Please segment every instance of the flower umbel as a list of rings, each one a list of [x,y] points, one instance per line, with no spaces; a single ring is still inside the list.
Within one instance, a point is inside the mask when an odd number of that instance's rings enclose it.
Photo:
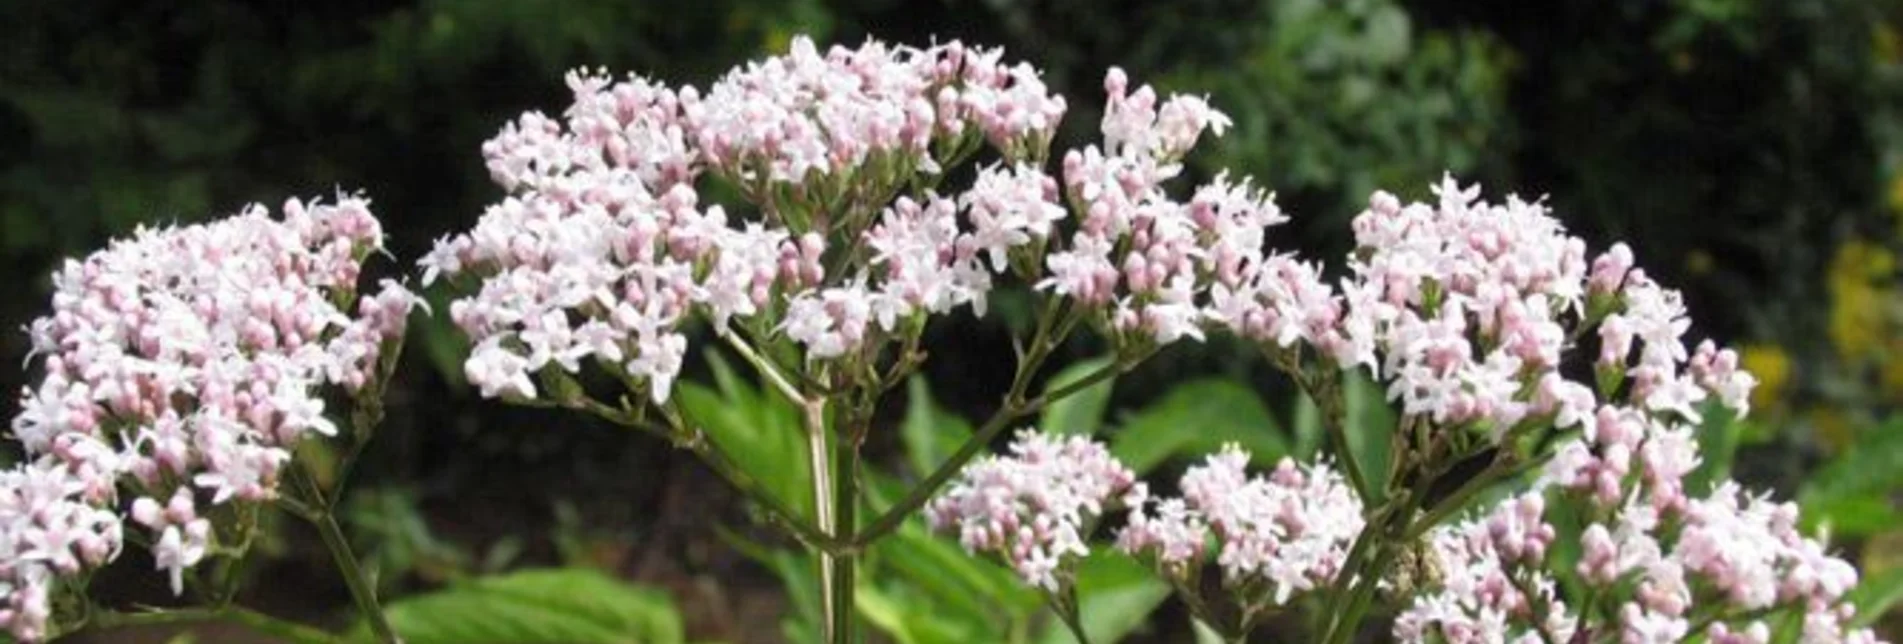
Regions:
[[[1096,520],[1113,504],[1134,502],[1135,476],[1101,445],[1081,436],[1057,437],[1027,429],[1020,432],[1010,448],[1010,456],[983,458],[972,463],[928,508],[927,515],[935,530],[956,532],[967,551],[995,556],[1015,570],[1026,583],[1053,593],[1070,584],[1073,564],[1089,552],[1086,540]]]
[[[33,461],[0,475],[0,524],[9,563],[0,569],[11,610],[0,617],[16,638],[35,640],[47,634],[47,585],[103,563],[119,552],[121,492],[128,492],[132,519],[152,532],[153,556],[178,593],[185,570],[199,563],[219,537],[199,512],[203,505],[271,502],[298,441],[341,431],[327,415],[326,390],[355,395],[378,377],[386,352],[399,341],[416,298],[395,282],[384,281],[378,293],[356,296],[363,259],[382,248],[382,228],[362,197],[342,194],[335,203],[287,201],[279,220],[258,205],[214,223],[139,231],[82,260],[69,260],[54,276],[53,313],[32,323],[32,336],[45,374],[37,388],[25,390],[11,428]]]

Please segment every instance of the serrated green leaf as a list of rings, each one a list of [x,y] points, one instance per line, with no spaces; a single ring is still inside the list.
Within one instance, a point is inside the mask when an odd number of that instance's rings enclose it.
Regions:
[[[798,411],[783,398],[763,392],[735,375],[719,358],[710,358],[718,390],[693,382],[678,382],[674,396],[690,421],[702,428],[715,446],[741,470],[754,478],[779,501],[805,517],[812,517],[811,473],[805,459],[787,457],[804,453],[804,430],[800,424]]]
[[[1111,440],[1111,453],[1140,475],[1173,458],[1192,457],[1217,451],[1226,443],[1236,443],[1249,450],[1256,463],[1272,463],[1289,453],[1287,444],[1273,416],[1253,390],[1232,380],[1211,378],[1189,382],[1171,389],[1162,399],[1138,412],[1118,429]]]
[[[1109,405],[1114,378],[1107,378],[1047,405],[1040,416],[1039,429],[1047,433],[1087,435],[1093,434],[1103,426],[1105,413]],[[1049,392],[1083,380],[1091,374],[1112,364],[1112,360],[1106,356],[1083,361],[1070,365],[1053,376],[1046,385],[1045,392]]]
[[[396,601],[386,607],[385,613],[392,626],[407,644],[458,644],[472,641],[502,644],[557,643],[563,644],[620,643],[667,644],[685,641],[681,619],[671,599],[662,591],[627,584],[592,569],[530,570],[463,583],[444,590]],[[369,641],[367,626],[358,627],[355,639]]]

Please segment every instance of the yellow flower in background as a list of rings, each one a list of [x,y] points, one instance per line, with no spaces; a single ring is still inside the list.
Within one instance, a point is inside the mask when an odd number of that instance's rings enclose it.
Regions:
[[[1893,295],[1890,291],[1889,279],[1895,268],[1894,258],[1889,249],[1854,237],[1839,247],[1830,265],[1827,284],[1830,294],[1829,336],[1839,355],[1847,360],[1859,360],[1875,352],[1889,336],[1885,313],[1885,300]]]
[[[1872,38],[1872,49],[1878,61],[1885,64],[1895,64],[1903,59],[1903,37],[1899,37],[1898,30],[1887,22],[1879,22],[1873,27]]]
[[[1903,173],[1899,173],[1890,180],[1887,196],[1888,205],[1899,218],[1903,218]],[[1903,226],[1899,226],[1899,232],[1903,232]]]
[[[1784,400],[1784,391],[1790,380],[1792,361],[1788,353],[1776,344],[1758,343],[1742,346],[1740,359],[1743,368],[1758,378],[1758,385],[1750,393],[1751,404],[1754,409],[1772,410]]]
[[[1903,358],[1903,337],[1893,336],[1888,339],[1886,351],[1880,359],[1879,373],[1881,390],[1886,399],[1894,403],[1903,401]]]

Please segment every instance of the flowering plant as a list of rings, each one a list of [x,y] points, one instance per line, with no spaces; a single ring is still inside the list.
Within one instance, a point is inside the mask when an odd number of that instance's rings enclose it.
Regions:
[[[801,38],[787,52],[736,68],[705,89],[584,70],[566,77],[575,100],[558,118],[531,111],[508,124],[481,148],[493,180],[508,193],[466,231],[443,237],[419,263],[422,283],[448,282],[448,316],[470,341],[463,372],[484,398],[582,413],[657,436],[694,453],[818,557],[826,640],[854,642],[860,555],[921,511],[973,553],[1006,564],[1083,640],[1078,567],[1106,522],[1116,551],[1152,567],[1204,626],[1235,642],[1297,604],[1328,606],[1309,620],[1316,640],[1350,642],[1381,598],[1398,609],[1391,634],[1406,641],[1829,641],[1871,641],[1843,599],[1857,572],[1797,530],[1796,509],[1743,493],[1736,484],[1700,485],[1694,425],[1708,415],[1744,413],[1754,381],[1728,349],[1683,341],[1690,325],[1678,294],[1651,281],[1623,244],[1594,257],[1536,201],[1489,202],[1447,177],[1429,205],[1378,192],[1353,223],[1357,247],[1338,272],[1271,247],[1269,229],[1288,220],[1267,191],[1226,174],[1185,186],[1183,159],[1230,120],[1197,96],[1163,96],[1110,69],[1099,141],[1052,157],[1053,136],[1067,106],[1029,65],[962,43],[821,49]],[[21,640],[60,633],[54,598],[78,595],[85,573],[118,553],[129,516],[178,591],[203,588],[212,613],[248,619],[292,639],[325,637],[232,607],[230,573],[198,574],[207,556],[241,561],[259,506],[276,505],[317,525],[377,637],[396,639],[332,517],[341,483],[324,490],[295,455],[310,434],[347,440],[344,471],[375,428],[413,295],[395,283],[356,298],[361,262],[382,240],[363,199],[347,196],[331,207],[288,202],[282,222],[255,211],[217,224],[143,233],[60,272],[53,314],[31,328],[47,374],[12,427],[35,460],[0,476],[2,622]],[[1006,428],[1181,341],[1213,338],[1250,348],[1287,375],[1321,410],[1332,457],[1251,474],[1249,453],[1227,447],[1188,471],[1165,497],[1090,438],[1020,429],[1008,455],[978,457]],[[873,514],[860,454],[886,396],[928,360],[924,331],[935,317],[985,313],[994,288],[1023,287],[1035,310],[998,409],[946,458]],[[683,401],[690,338],[709,338],[741,359],[798,414],[804,450],[764,463],[733,458],[743,447]],[[1106,364],[1062,382],[1042,377],[1061,343],[1086,333],[1109,346]],[[1394,427],[1349,426],[1347,379],[1372,377],[1398,415]],[[763,484],[773,471],[799,469],[809,490]],[[84,610],[72,624],[157,619]],[[348,401],[349,423],[331,420],[329,402]],[[1379,461],[1354,445],[1383,447]]]
[[[448,312],[474,345],[464,370],[484,395],[522,404],[576,409],[658,434],[698,454],[742,490],[758,486],[670,393],[682,368],[689,323],[700,321],[802,412],[812,499],[794,502],[765,489],[752,491],[781,524],[821,553],[829,634],[850,637],[854,553],[894,529],[1012,421],[1134,364],[1163,345],[1203,333],[1196,298],[1226,266],[1237,266],[1280,214],[1259,190],[1220,178],[1181,203],[1161,189],[1205,130],[1220,132],[1228,121],[1194,96],[1160,100],[1148,86],[1132,92],[1120,71],[1106,81],[1114,100],[1102,145],[1066,154],[1064,184],[1045,171],[1052,133],[1066,107],[1026,64],[1005,64],[1000,52],[951,43],[920,49],[873,44],[824,52],[802,38],[789,53],[735,69],[706,91],[584,72],[569,75],[575,101],[559,121],[530,112],[483,146],[493,177],[512,194],[489,209],[471,231],[444,239],[423,262],[426,282],[445,276],[462,286]],[[1009,280],[1033,287],[1039,313],[1000,409],[958,452],[891,509],[859,524],[859,454],[880,398],[924,363],[921,337],[930,318],[967,306],[982,315],[995,282]],[[1026,392],[1053,349],[1086,324],[1110,336],[1117,358],[1094,374],[1034,398]],[[599,399],[583,379],[596,370],[626,389],[626,397]],[[742,197],[736,217],[701,196],[723,188]],[[1068,241],[1058,225],[1084,212]],[[969,186],[947,183],[969,171]]]

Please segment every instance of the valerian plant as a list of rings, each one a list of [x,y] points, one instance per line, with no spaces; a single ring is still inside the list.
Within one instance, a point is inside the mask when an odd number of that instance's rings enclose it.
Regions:
[[[1692,427],[1705,414],[1743,413],[1753,381],[1729,350],[1684,344],[1689,322],[1678,294],[1651,281],[1622,244],[1594,258],[1536,201],[1489,202],[1447,177],[1426,205],[1378,192],[1353,224],[1357,247],[1332,279],[1324,266],[1270,246],[1270,230],[1287,219],[1264,189],[1225,174],[1184,186],[1183,159],[1230,121],[1197,96],[1165,96],[1110,69],[1100,141],[1054,156],[1051,141],[1067,106],[1029,65],[967,45],[820,47],[796,38],[789,52],[735,68],[705,89],[584,69],[566,77],[575,99],[557,118],[531,111],[481,147],[502,196],[469,230],[443,237],[420,263],[421,279],[455,291],[446,313],[470,340],[464,373],[485,398],[581,413],[659,437],[695,454],[818,558],[825,639],[854,642],[858,558],[917,514],[1020,575],[1082,641],[1077,567],[1102,531],[1113,549],[1150,565],[1205,627],[1235,642],[1296,605],[1326,607],[1306,620],[1316,641],[1350,642],[1381,603],[1395,608],[1391,635],[1410,642],[1874,641],[1844,599],[1858,573],[1798,530],[1797,510],[1724,482],[1708,490],[1687,483],[1699,461]],[[346,465],[372,434],[413,295],[391,282],[375,296],[355,297],[360,262],[381,240],[363,200],[347,196],[334,206],[287,204],[282,222],[255,212],[206,226],[146,232],[59,272],[54,314],[31,327],[47,376],[12,426],[34,460],[0,477],[0,589],[8,599],[0,618],[17,639],[40,640],[83,625],[226,615],[297,640],[329,636],[234,607],[233,584],[260,507],[271,503],[319,527],[375,636],[396,639],[333,518],[340,482],[324,490],[295,455],[300,440],[346,440]],[[1134,366],[1172,343],[1214,336],[1256,350],[1310,396],[1323,415],[1331,456],[1254,473],[1240,448],[1211,454],[1163,497],[1093,440],[1023,428],[1025,417]],[[985,313],[993,288],[1025,288],[1035,310],[998,409],[960,447],[871,517],[860,455],[883,400],[929,359],[924,333],[935,317]],[[800,416],[805,449],[770,465],[806,471],[810,490],[775,490],[735,458],[678,394],[691,337],[707,337],[739,357]],[[84,600],[85,574],[116,556],[126,539],[148,547],[174,586],[207,600],[201,612],[111,613]],[[1112,354],[1103,367],[1031,393],[1064,341],[1095,334]],[[1399,420],[1391,429],[1348,426],[1345,377],[1380,381]],[[979,457],[1006,429],[1019,429],[1007,455]],[[1386,441],[1379,461],[1354,447]],[[203,575],[206,557],[229,563]]]

